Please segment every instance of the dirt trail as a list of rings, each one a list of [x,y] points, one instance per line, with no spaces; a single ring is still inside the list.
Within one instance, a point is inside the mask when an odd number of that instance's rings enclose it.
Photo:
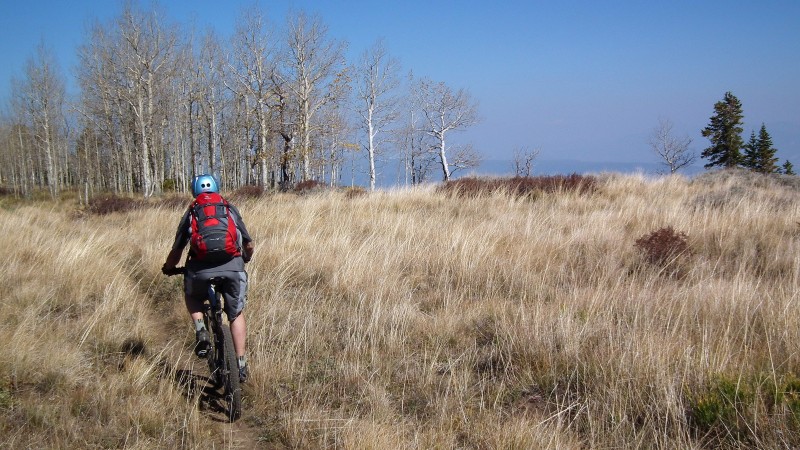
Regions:
[[[283,448],[267,445],[259,440],[259,429],[249,415],[247,398],[254,395],[247,384],[243,385],[244,404],[243,417],[233,423],[228,423],[223,401],[219,392],[210,387],[208,368],[204,361],[194,357],[190,347],[193,343],[191,333],[185,333],[186,324],[181,321],[189,321],[183,302],[170,300],[153,301],[155,307],[150,310],[150,318],[155,325],[153,331],[157,342],[163,343],[161,348],[154,349],[153,353],[160,354],[165,360],[165,371],[170,375],[162,381],[176,384],[186,398],[195,399],[199,396],[199,416],[206,426],[222,431],[216,444],[227,449]]]

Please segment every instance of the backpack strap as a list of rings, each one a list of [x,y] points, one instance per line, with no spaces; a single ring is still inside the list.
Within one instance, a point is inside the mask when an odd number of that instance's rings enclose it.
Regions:
[[[229,208],[227,201],[223,199],[219,202],[210,202],[201,204],[196,200],[190,205],[190,209],[195,219],[202,221],[212,218],[221,219],[227,217]],[[213,213],[209,214],[206,209],[213,206]]]

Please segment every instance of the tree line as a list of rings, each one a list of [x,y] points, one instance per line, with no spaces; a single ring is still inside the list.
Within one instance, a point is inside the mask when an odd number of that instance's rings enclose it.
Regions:
[[[699,156],[709,161],[703,167],[707,169],[739,167],[766,174],[775,173],[794,175],[793,164],[787,159],[779,167],[776,149],[764,123],[763,122],[757,135],[753,130],[749,140],[746,144],[741,137],[743,131],[742,122],[744,116],[741,102],[730,92],[726,92],[723,99],[714,105],[714,112],[708,124],[700,133],[710,141],[710,146],[703,150]],[[656,154],[671,174],[694,163],[697,157],[690,148],[692,139],[687,136],[679,137],[674,135],[672,122],[666,119],[661,119],[658,126],[652,132],[648,142],[652,151]]]
[[[77,52],[76,81],[80,91],[75,99],[67,99],[65,76],[48,47],[42,43],[26,64],[23,74],[11,81],[11,94],[0,122],[0,183],[22,196],[43,188],[56,198],[64,189],[77,189],[86,197],[102,191],[148,196],[170,190],[184,191],[193,175],[204,172],[215,173],[226,190],[252,184],[277,190],[310,180],[335,186],[342,180],[344,161],[359,154],[368,160],[370,187],[374,189],[378,172],[376,160],[389,157],[403,160],[408,183],[419,183],[432,177],[437,166],[446,181],[454,171],[476,165],[479,159],[474,149],[452,145],[445,138],[476,123],[478,105],[469,92],[429,79],[403,75],[401,66],[380,41],[364,51],[358,61],[346,61],[346,43],[331,36],[322,19],[302,12],[290,15],[282,27],[274,26],[256,7],[242,11],[231,39],[222,40],[212,28],[202,34],[168,21],[158,9],[144,9],[130,1],[118,16],[105,23],[94,22]]]
[[[722,100],[714,104],[714,115],[710,118],[710,122],[702,131],[702,135],[708,138],[711,145],[702,152],[701,156],[710,161],[703,167],[708,168],[719,167],[730,168],[738,166],[762,173],[781,173],[794,175],[793,164],[787,159],[780,167],[778,164],[777,149],[773,147],[773,142],[763,122],[757,135],[753,130],[749,140],[746,144],[741,136],[742,129],[743,109],[740,100],[730,92],[726,92]]]

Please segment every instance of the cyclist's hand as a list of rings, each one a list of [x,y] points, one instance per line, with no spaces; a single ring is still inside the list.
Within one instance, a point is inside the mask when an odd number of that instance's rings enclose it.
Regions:
[[[248,263],[251,259],[253,255],[254,250],[254,246],[252,241],[250,241],[245,243],[242,249],[242,256],[245,263]]]
[[[164,264],[161,269],[161,270],[163,274],[168,276],[171,275],[175,268],[174,266],[170,267],[167,266],[167,264]]]

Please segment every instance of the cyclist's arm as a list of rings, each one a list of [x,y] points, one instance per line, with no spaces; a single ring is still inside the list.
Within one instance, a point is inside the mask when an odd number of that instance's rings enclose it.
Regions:
[[[229,205],[234,216],[234,220],[242,238],[242,251],[245,262],[249,261],[252,257],[254,252],[254,245],[240,213],[236,207],[232,205]]]
[[[181,257],[183,252],[183,248],[173,248],[168,255],[164,264],[162,268],[162,271],[166,269],[172,269],[176,267],[180,262]]]
[[[162,271],[176,267],[179,263],[184,249],[190,238],[189,223],[189,214],[188,209],[178,227],[172,249],[169,253],[162,268]]]

